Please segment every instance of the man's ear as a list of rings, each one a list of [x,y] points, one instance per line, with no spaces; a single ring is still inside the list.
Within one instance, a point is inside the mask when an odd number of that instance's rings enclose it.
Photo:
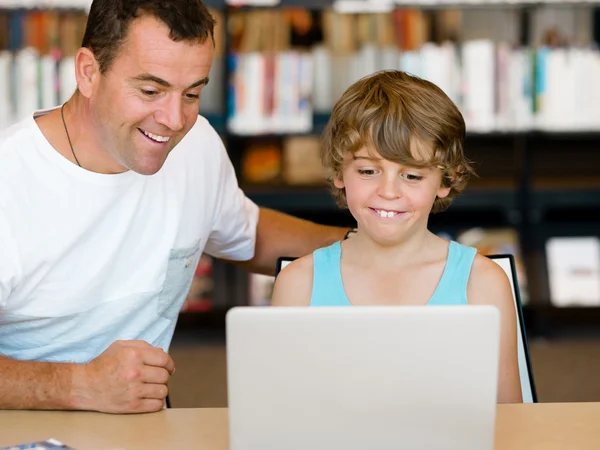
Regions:
[[[95,56],[91,50],[87,48],[80,48],[75,57],[75,68],[77,84],[79,92],[85,97],[90,98],[93,92],[94,84],[100,75],[99,66],[95,57]]]

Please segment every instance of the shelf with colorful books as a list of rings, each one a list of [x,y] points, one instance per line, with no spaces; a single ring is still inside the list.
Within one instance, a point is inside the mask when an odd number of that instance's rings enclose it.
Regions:
[[[333,10],[311,11],[284,8],[265,10],[238,10],[229,13],[228,20],[234,30],[228,50],[229,68],[228,120],[231,134],[251,136],[256,135],[295,133],[320,133],[335,102],[352,82],[377,70],[401,69],[437,83],[456,103],[465,117],[468,131],[473,134],[544,133],[566,137],[580,133],[598,133],[600,129],[600,101],[594,88],[600,73],[595,42],[599,33],[591,6],[565,10],[543,9],[526,13],[502,9],[497,11],[459,10],[426,11],[422,9],[398,7],[385,14],[340,14]],[[285,74],[289,72],[309,71],[313,77],[292,79]]]

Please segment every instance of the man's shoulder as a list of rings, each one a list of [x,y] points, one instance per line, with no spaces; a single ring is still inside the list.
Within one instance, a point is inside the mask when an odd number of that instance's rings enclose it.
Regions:
[[[32,133],[32,119],[21,121],[0,132],[0,186],[6,186],[9,184],[22,179],[25,166],[23,155],[27,148],[33,144]],[[8,192],[8,190],[0,187],[0,191]]]
[[[32,127],[34,123],[32,118],[26,118],[10,126],[3,130],[0,130],[0,158],[6,159],[15,154],[17,149],[16,145],[22,145],[29,141],[31,143],[32,135]]]

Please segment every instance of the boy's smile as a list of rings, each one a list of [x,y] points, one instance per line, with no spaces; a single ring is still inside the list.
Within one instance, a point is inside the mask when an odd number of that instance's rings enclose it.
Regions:
[[[390,210],[374,208],[370,207],[371,210],[377,215],[383,219],[391,219],[404,216],[405,212],[403,211]]]

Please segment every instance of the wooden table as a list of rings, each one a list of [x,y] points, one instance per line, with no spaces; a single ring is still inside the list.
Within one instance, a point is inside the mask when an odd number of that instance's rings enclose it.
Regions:
[[[84,412],[58,412],[0,411],[0,447],[46,439],[52,437],[81,450],[114,450],[187,449],[228,450],[228,428],[227,409],[169,409],[157,413],[140,415],[112,415]],[[498,407],[495,450],[561,450],[600,449],[600,403],[566,403],[556,404],[502,405]]]

